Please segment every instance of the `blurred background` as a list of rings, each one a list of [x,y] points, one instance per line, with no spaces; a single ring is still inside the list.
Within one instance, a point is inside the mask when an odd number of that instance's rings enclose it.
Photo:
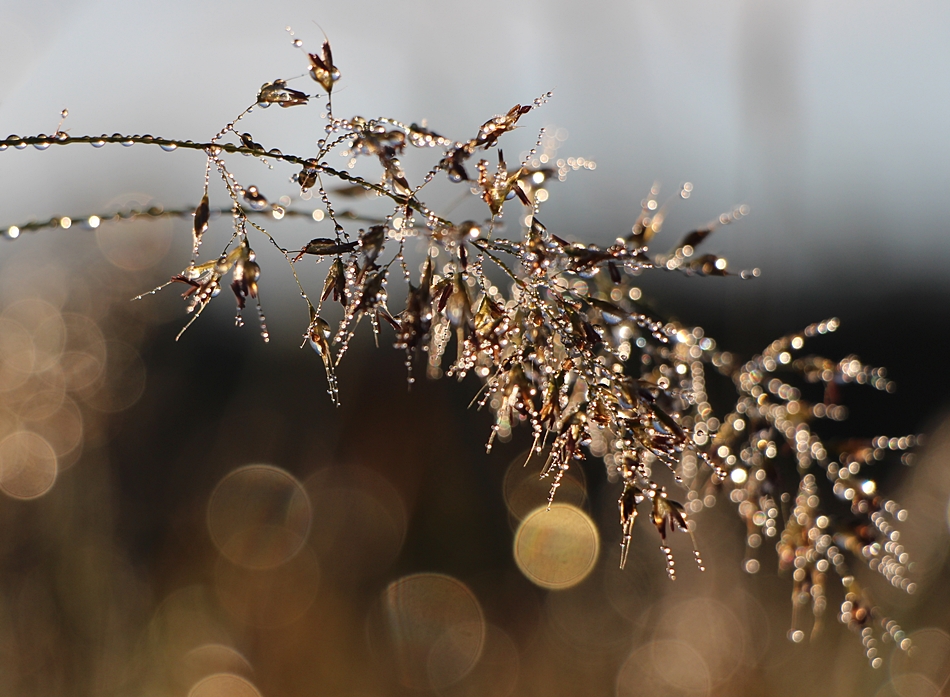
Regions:
[[[789,642],[791,579],[777,574],[774,550],[763,548],[758,575],[742,573],[743,527],[726,499],[696,517],[707,573],[690,568],[686,540],[676,540],[680,577],[669,583],[653,531],[639,527],[627,570],[620,572],[615,490],[596,461],[562,486],[553,512],[537,515],[548,488],[525,462],[526,432],[484,454],[490,416],[466,407],[478,384],[420,380],[407,391],[402,355],[362,334],[339,369],[342,407],[331,406],[318,357],[297,347],[309,317],[284,262],[261,242],[261,292],[272,341],[261,342],[252,316],[243,330],[233,327],[231,300],[219,298],[176,344],[186,314],[175,290],[129,303],[185,266],[190,258],[189,221],[84,222],[132,206],[194,207],[201,195],[205,161],[200,153],[111,145],[0,152],[0,228],[66,215],[75,223],[0,241],[0,455],[6,460],[0,486],[0,691],[11,695],[354,696],[412,695],[866,695],[924,697],[950,693],[950,572],[948,568],[950,291],[947,186],[950,181],[949,8],[943,3],[828,2],[406,3],[377,9],[347,3],[257,2],[0,1],[0,134],[54,133],[63,108],[71,135],[127,132],[206,140],[254,100],[261,83],[303,74],[306,58],[290,45],[286,25],[315,52],[327,31],[342,78],[333,91],[335,113],[421,122],[449,138],[468,138],[484,120],[552,89],[555,96],[502,142],[509,160],[533,146],[542,125],[558,136],[558,157],[581,156],[597,164],[552,185],[541,218],[556,235],[604,243],[628,232],[650,187],[659,182],[662,201],[689,180],[694,194],[671,207],[658,249],[742,203],[752,214],[716,232],[706,244],[737,268],[761,267],[758,280],[644,277],[642,288],[661,314],[704,327],[724,348],[746,356],[813,321],[837,315],[843,327],[812,347],[836,360],[850,353],[888,369],[898,392],[845,391],[854,436],[928,434],[915,465],[878,472],[880,487],[911,511],[901,539],[913,557],[917,594],[903,596],[862,569],[881,606],[915,638],[917,655],[888,654],[880,671],[869,668],[858,638],[835,623],[836,588],[822,633],[801,645]],[[307,108],[258,110],[241,123],[261,144],[306,156],[322,134],[318,102]],[[292,169],[231,157],[241,182],[258,185],[270,199],[293,192]],[[459,218],[481,216],[483,207],[437,181],[427,201]],[[290,218],[267,224],[286,247],[297,247],[330,228]],[[411,181],[433,163],[432,152],[405,157]],[[379,214],[378,201],[344,200],[343,206]],[[225,243],[228,223],[213,220],[208,240]],[[212,185],[212,206],[227,206],[225,193]],[[305,283],[323,280],[307,263]],[[308,77],[290,85],[314,92]]]

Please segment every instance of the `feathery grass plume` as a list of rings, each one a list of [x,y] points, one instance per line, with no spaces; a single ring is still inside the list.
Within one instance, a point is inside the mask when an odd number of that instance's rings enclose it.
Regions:
[[[779,339],[743,363],[700,329],[668,321],[652,313],[635,280],[644,272],[756,278],[759,269],[733,271],[725,258],[698,250],[714,231],[747,215],[742,205],[686,235],[666,253],[653,253],[667,213],[654,186],[627,235],[606,246],[573,241],[541,212],[553,182],[596,163],[582,158],[540,158],[536,147],[512,167],[499,142],[551,96],[546,94],[483,122],[468,139],[455,140],[418,125],[387,118],[338,117],[329,97],[341,74],[327,41],[319,53],[306,53],[308,73],[326,95],[324,127],[314,150],[298,155],[284,153],[235,128],[268,106],[307,107],[322,100],[276,79],[251,92],[251,104],[209,141],[176,140],[148,135],[12,135],[0,141],[0,149],[122,142],[205,152],[205,183],[196,208],[131,210],[83,217],[62,217],[6,228],[8,239],[28,231],[82,224],[92,228],[115,219],[193,216],[193,259],[162,286],[181,283],[189,319],[177,338],[208,308],[228,278],[237,303],[237,325],[248,298],[258,301],[261,337],[268,340],[259,291],[264,274],[250,241],[255,237],[279,250],[307,308],[309,320],[301,333],[323,363],[331,399],[340,402],[335,370],[364,319],[378,339],[391,328],[395,348],[405,352],[409,383],[420,363],[429,377],[476,375],[482,385],[474,401],[495,416],[486,447],[507,438],[518,423],[531,430],[534,452],[546,454],[541,476],[550,479],[549,505],[570,468],[598,458],[620,490],[621,566],[627,563],[637,515],[646,506],[671,578],[677,574],[667,534],[694,532],[691,516],[722,497],[732,501],[747,529],[745,571],[759,571],[758,550],[767,540],[777,547],[780,568],[791,573],[793,589],[792,641],[804,640],[802,609],[812,611],[811,634],[819,631],[827,609],[827,583],[837,577],[845,593],[838,619],[861,634],[871,665],[880,666],[879,639],[885,635],[905,651],[910,645],[899,626],[881,614],[867,590],[857,584],[848,564],[864,563],[907,592],[915,590],[897,528],[907,513],[880,493],[865,466],[894,452],[909,458],[916,436],[825,443],[813,427],[819,422],[846,418],[837,387],[850,381],[886,391],[894,389],[883,369],[866,366],[853,356],[837,361],[804,353],[805,342],[838,328],[834,318]],[[237,179],[226,162],[231,155],[252,157],[291,169],[296,197],[275,197]],[[480,220],[455,220],[422,199],[427,186],[440,175],[487,206]],[[283,246],[270,230],[270,221],[297,218],[329,222],[333,231],[296,249]],[[389,214],[370,218],[341,207],[341,200],[367,192],[390,200]],[[401,161],[411,149],[438,151],[433,165],[419,181],[412,181]],[[707,392],[707,379],[718,375],[732,385],[735,400],[718,414]],[[328,164],[333,154],[378,165],[376,180]],[[227,243],[207,261],[197,260],[201,247],[218,226],[230,228]],[[302,284],[296,265],[313,263],[327,272],[313,292]],[[409,240],[421,242],[427,253],[416,274],[409,267],[405,251]],[[218,178],[230,205],[212,210],[208,187]],[[394,277],[406,280],[405,298],[396,306],[390,288]],[[326,303],[339,303],[342,316],[335,328],[325,316]],[[687,182],[678,193],[685,200],[693,189]],[[694,540],[695,563],[704,567]]]

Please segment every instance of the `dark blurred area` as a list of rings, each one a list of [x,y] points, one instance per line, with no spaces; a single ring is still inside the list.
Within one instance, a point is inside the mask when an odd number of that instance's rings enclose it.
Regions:
[[[661,200],[687,178],[697,184],[691,200],[673,206],[655,252],[742,202],[752,205],[753,216],[716,232],[706,244],[737,268],[762,267],[758,280],[645,274],[643,296],[660,316],[703,327],[719,346],[746,358],[781,336],[835,315],[841,329],[814,340],[809,349],[836,360],[853,353],[897,382],[893,395],[852,384],[841,391],[851,416],[820,431],[825,438],[925,435],[913,463],[874,470],[881,491],[910,512],[901,532],[917,591],[908,596],[856,562],[856,574],[915,643],[912,655],[885,644],[881,669],[871,669],[859,637],[836,621],[842,591],[829,581],[829,606],[819,629],[800,643],[790,642],[792,578],[780,573],[772,544],[762,545],[758,574],[743,572],[745,530],[727,496],[694,517],[706,573],[691,565],[687,536],[673,537],[680,573],[671,583],[650,521],[638,521],[626,570],[619,571],[618,492],[598,460],[571,470],[551,507],[524,429],[486,453],[491,416],[470,406],[479,382],[419,379],[408,390],[404,360],[385,327],[377,349],[366,322],[339,368],[342,406],[332,406],[320,358],[299,343],[309,317],[283,261],[262,244],[262,298],[272,338],[264,345],[251,317],[237,330],[226,290],[176,344],[187,317],[175,287],[130,303],[183,268],[189,257],[189,224],[165,221],[82,224],[89,217],[137,206],[193,207],[200,198],[204,160],[200,153],[84,146],[0,153],[0,227],[56,215],[77,215],[73,224],[0,241],[0,694],[17,696],[292,697],[296,695],[490,697],[584,695],[713,697],[738,696],[933,697],[950,694],[950,469],[950,325],[946,184],[950,176],[948,9],[942,3],[656,2],[589,5],[538,2],[466,4],[450,25],[442,5],[417,1],[383,12],[341,3],[260,2],[139,4],[8,0],[0,10],[0,135],[53,132],[64,106],[70,134],[124,132],[207,139],[252,101],[260,83],[303,73],[306,63],[283,30],[289,23],[314,51],[328,32],[343,75],[333,100],[342,115],[386,116],[422,122],[450,137],[468,137],[485,119],[554,88],[556,96],[503,146],[510,159],[532,147],[542,124],[571,133],[561,153],[592,158],[598,165],[554,186],[543,220],[562,237],[605,244],[627,232],[654,180],[663,182]],[[306,154],[323,131],[313,111],[272,108],[243,122],[267,146]],[[289,190],[288,170],[239,159],[234,168],[270,194]],[[306,242],[317,228],[272,221],[288,248]],[[323,283],[309,259],[299,266],[307,284]]]

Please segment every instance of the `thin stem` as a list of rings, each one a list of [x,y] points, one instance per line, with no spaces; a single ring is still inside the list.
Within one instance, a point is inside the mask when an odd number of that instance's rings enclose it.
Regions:
[[[11,147],[65,145],[80,143],[92,144],[108,143],[131,144],[147,144],[192,150],[233,153],[261,157],[266,157],[314,169],[322,173],[349,183],[358,184],[389,198],[401,206],[406,206],[424,215],[430,220],[446,227],[452,227],[452,222],[437,215],[420,202],[411,197],[401,196],[390,191],[384,187],[330,166],[325,163],[314,164],[302,157],[284,154],[277,149],[267,150],[236,145],[230,143],[204,142],[170,139],[145,135],[123,135],[119,134],[95,136],[71,136],[61,133],[54,136],[39,135],[22,138],[18,136],[10,136],[0,141],[0,151]]]

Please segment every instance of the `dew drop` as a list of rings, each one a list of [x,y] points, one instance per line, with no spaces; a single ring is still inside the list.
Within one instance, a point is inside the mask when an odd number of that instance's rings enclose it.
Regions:
[[[296,47],[302,47],[303,43],[302,40],[298,39],[294,39],[292,43]]]
[[[160,145],[162,150],[169,152],[176,150],[178,147],[178,145],[174,143],[164,143]]]
[[[47,150],[50,146],[50,142],[46,141],[41,141],[33,144],[35,149],[42,150]]]
[[[91,145],[95,148],[100,148],[106,143],[102,140],[96,140],[91,142]]]
[[[5,151],[8,147],[6,144],[0,144],[0,151]]]
[[[804,639],[804,632],[801,630],[790,630],[788,634],[788,638],[795,643],[801,643]]]

